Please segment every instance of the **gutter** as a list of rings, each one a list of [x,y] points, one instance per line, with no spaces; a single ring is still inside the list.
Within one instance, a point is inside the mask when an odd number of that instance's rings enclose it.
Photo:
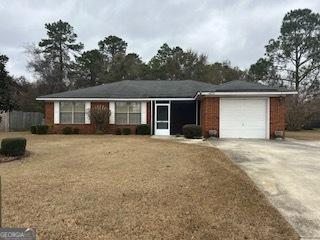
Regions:
[[[51,97],[45,98],[43,98],[39,97],[41,98],[36,98],[36,100],[41,101],[167,101],[165,100],[172,101],[183,101],[194,100],[195,98],[153,98],[49,98]]]
[[[298,93],[299,92],[293,91],[289,91],[287,92],[202,92],[201,95],[206,96],[277,96],[294,95]]]

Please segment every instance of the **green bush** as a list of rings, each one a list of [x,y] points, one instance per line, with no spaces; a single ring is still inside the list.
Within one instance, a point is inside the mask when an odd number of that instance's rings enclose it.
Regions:
[[[36,128],[36,134],[47,134],[49,129],[49,126],[47,125],[37,125]]]
[[[200,138],[202,135],[202,131],[201,127],[193,124],[188,124],[183,126],[183,133],[184,137],[189,138]]]
[[[140,124],[142,125],[138,125],[136,131],[137,135],[150,135],[150,126],[146,124]]]
[[[116,131],[116,135],[121,135],[122,133],[121,129],[119,128],[117,128]]]
[[[25,138],[6,138],[1,141],[1,152],[3,155],[12,156],[21,156],[25,154],[26,142],[27,142]]]
[[[35,125],[31,126],[30,131],[32,134],[36,134],[37,132],[37,127],[38,126]]]
[[[66,135],[73,134],[73,129],[70,127],[65,127],[62,129],[62,133]]]
[[[78,128],[74,128],[73,130],[73,134],[80,134],[80,129]]]
[[[131,133],[131,129],[129,128],[124,128],[122,131],[123,134],[126,135],[130,135]]]

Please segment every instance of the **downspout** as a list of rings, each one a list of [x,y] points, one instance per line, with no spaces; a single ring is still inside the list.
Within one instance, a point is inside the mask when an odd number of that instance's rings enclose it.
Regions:
[[[153,135],[153,102],[151,99],[150,104],[150,125],[151,135]]]
[[[199,102],[198,97],[202,95],[202,94],[201,90],[200,92],[197,92],[197,93],[194,98],[194,99],[196,102],[196,125],[199,125],[199,108],[198,110],[199,106]]]
[[[195,102],[196,100],[195,104],[196,102],[196,125],[198,125],[198,101],[196,98]]]

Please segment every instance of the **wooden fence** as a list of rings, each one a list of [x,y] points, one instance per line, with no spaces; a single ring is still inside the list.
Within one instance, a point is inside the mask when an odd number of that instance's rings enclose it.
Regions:
[[[44,120],[44,113],[34,112],[10,111],[12,112],[1,114],[2,119],[0,125],[0,131],[6,132],[11,131],[25,131],[29,130],[32,125],[42,124]]]

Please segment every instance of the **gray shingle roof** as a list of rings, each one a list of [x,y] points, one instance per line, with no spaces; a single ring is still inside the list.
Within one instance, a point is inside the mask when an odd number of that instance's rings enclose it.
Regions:
[[[247,92],[258,91],[264,92],[269,91],[283,91],[283,89],[266,86],[261,84],[245,82],[246,81],[233,81],[225,83],[221,85],[217,85],[191,80],[125,80],[111,83],[109,83],[97,86],[47,95],[39,97],[38,99],[45,98],[192,98],[199,92],[235,92],[240,91],[242,92],[249,91]]]
[[[288,91],[288,89],[276,87],[260,84],[261,83],[248,82],[240,80],[234,80],[236,81],[231,81],[217,86],[215,92],[275,92]]]

